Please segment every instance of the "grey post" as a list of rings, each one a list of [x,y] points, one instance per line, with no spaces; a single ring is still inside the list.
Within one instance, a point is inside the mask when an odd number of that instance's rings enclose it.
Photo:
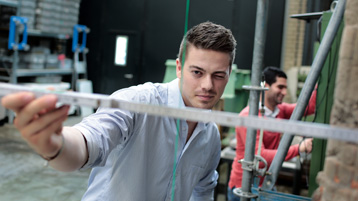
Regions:
[[[257,7],[254,44],[253,61],[252,71],[251,78],[251,86],[260,86],[262,68],[263,64],[265,46],[267,25],[267,20],[268,6],[269,0],[258,0]],[[253,163],[254,159],[255,151],[256,135],[257,129],[247,128],[244,162]],[[253,179],[253,171],[248,170],[244,170],[243,175],[241,192],[245,195],[251,193],[251,186]],[[258,115],[259,95],[259,91],[255,90],[251,90],[249,100],[249,115]],[[249,197],[240,197],[244,201],[249,200]]]
[[[321,43],[313,63],[310,71],[305,82],[302,90],[298,99],[297,105],[290,119],[291,120],[297,120],[301,119],[303,115],[316,83],[332,44],[341,22],[343,18],[346,0],[339,0],[337,5],[330,20]],[[272,190],[276,182],[278,174],[286,155],[293,138],[293,134],[285,133],[281,141],[274,159],[269,169],[270,175],[265,176],[264,182],[262,188],[268,190]]]

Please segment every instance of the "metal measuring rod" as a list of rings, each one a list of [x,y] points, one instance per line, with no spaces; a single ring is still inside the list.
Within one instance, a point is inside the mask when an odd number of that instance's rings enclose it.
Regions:
[[[221,125],[228,126],[243,126],[258,129],[262,129],[279,132],[289,132],[296,133],[299,135],[308,136],[326,139],[328,138],[341,140],[351,142],[358,143],[358,129],[353,129],[337,127],[333,127],[326,124],[285,120],[283,119],[277,120],[269,118],[261,118],[254,116],[241,117],[236,113],[210,110],[187,107],[180,108],[149,104],[124,101],[119,99],[112,98],[111,96],[100,94],[94,94],[66,91],[62,92],[42,91],[34,90],[24,86],[5,83],[0,83],[0,97],[8,94],[25,91],[34,93],[37,98],[48,94],[53,94],[57,96],[59,103],[80,106],[86,106],[94,108],[102,107],[111,108],[116,108],[139,113],[145,113],[158,116],[165,116],[199,122],[214,122]]]

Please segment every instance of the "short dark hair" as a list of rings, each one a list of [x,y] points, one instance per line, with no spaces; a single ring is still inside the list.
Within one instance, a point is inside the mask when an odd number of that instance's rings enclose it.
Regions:
[[[235,57],[236,45],[236,41],[231,31],[223,26],[208,21],[199,24],[191,28],[186,34],[183,38],[180,46],[178,58],[182,63],[184,47],[185,45],[185,55],[186,57],[188,48],[192,45],[198,48],[211,50],[228,53],[230,54],[230,69]]]
[[[262,73],[264,75],[265,81],[267,84],[271,85],[276,82],[276,77],[279,77],[287,79],[287,76],[284,71],[283,72],[280,68],[272,66],[269,66],[265,68]]]

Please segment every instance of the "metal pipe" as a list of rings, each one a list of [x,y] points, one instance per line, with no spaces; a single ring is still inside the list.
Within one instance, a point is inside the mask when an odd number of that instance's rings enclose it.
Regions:
[[[18,76],[17,74],[19,62],[19,52],[18,47],[12,49],[15,51],[13,52],[12,65],[9,81],[9,82],[13,84],[17,84]],[[15,39],[14,41],[18,46],[19,42],[19,28],[20,28],[17,23],[15,26]],[[12,124],[15,117],[15,115],[13,111],[7,110],[7,115],[10,123]],[[22,15],[21,14],[22,4],[22,0],[19,0],[18,3],[16,14],[18,16]]]
[[[251,84],[254,86],[260,86],[262,68],[263,64],[265,46],[267,25],[268,0],[258,0],[257,7],[256,19],[255,30],[255,36],[253,58],[253,63],[251,77]],[[250,162],[254,161],[255,150],[256,136],[256,129],[248,128],[246,135],[246,143],[245,150],[244,161]],[[251,90],[249,100],[249,115],[258,115],[259,91]],[[253,178],[253,171],[248,170],[244,170],[243,174],[241,191],[244,193],[251,193],[251,186]],[[244,201],[249,199],[244,197],[240,198]]]
[[[302,90],[298,99],[297,105],[294,110],[290,120],[300,120],[302,117],[312,93],[319,76],[331,47],[332,44],[341,22],[343,18],[346,0],[340,0],[337,5],[333,13],[326,30],[320,46],[314,60],[310,71],[305,82]],[[285,133],[281,141],[277,152],[271,165],[269,169],[270,175],[266,176],[263,184],[262,188],[268,190],[272,190],[275,184],[277,179],[278,173],[286,156],[288,150],[294,136],[288,133]]]

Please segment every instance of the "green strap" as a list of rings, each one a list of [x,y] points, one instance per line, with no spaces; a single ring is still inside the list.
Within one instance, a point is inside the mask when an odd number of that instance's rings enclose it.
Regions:
[[[175,143],[174,160],[172,182],[172,188],[171,201],[174,201],[175,189],[176,172],[177,162],[177,156],[178,146],[180,127],[180,119],[177,119],[176,128],[177,126],[177,131]],[[182,92],[182,88],[183,82],[182,83],[183,77],[183,73],[185,60],[186,50],[186,39],[184,39],[182,58],[181,64],[182,66],[180,84],[180,93]],[[187,0],[186,7],[185,25],[184,30],[184,37],[186,37],[186,35],[188,27],[188,20],[189,14],[190,0]],[[180,102],[177,104],[180,105]]]

